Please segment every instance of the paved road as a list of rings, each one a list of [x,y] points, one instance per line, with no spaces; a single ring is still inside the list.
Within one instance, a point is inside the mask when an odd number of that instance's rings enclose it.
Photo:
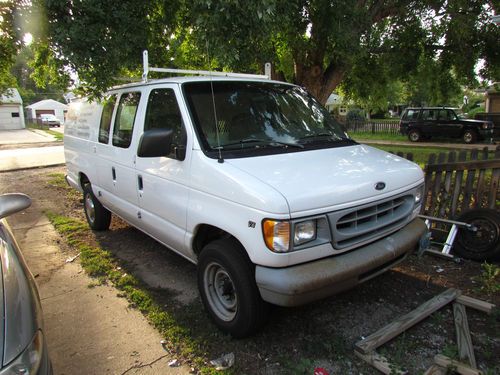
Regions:
[[[56,138],[49,134],[41,130],[20,129],[18,130],[0,130],[0,145],[19,144],[31,144],[51,142],[55,142]]]

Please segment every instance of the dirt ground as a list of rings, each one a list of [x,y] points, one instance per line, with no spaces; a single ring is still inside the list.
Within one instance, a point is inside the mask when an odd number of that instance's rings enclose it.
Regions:
[[[298,308],[273,308],[269,321],[262,332],[248,339],[234,340],[220,333],[209,321],[197,293],[195,266],[117,218],[113,218],[110,231],[94,234],[96,241],[120,260],[124,267],[146,285],[166,307],[174,304],[180,324],[190,328],[193,336],[204,342],[207,361],[232,351],[236,358],[234,373],[251,374],[313,374],[314,368],[323,367],[330,374],[374,374],[378,372],[354,356],[353,347],[355,343],[448,288],[459,288],[463,294],[500,305],[500,292],[488,293],[479,289],[486,284],[478,278],[482,273],[481,264],[469,261],[457,263],[427,255],[420,257],[413,255],[397,268],[350,291]],[[449,305],[378,350],[393,363],[409,370],[410,375],[421,373],[432,364],[434,356],[440,353],[453,357],[457,351],[452,309]],[[0,174],[0,192],[22,192],[32,196],[34,203],[30,210],[48,210],[66,216],[83,219],[83,211],[77,199],[67,199],[64,189],[49,185],[50,174],[66,172],[63,167],[57,167]],[[469,321],[478,367],[488,374],[500,374],[500,322],[499,315],[491,316],[467,308]]]

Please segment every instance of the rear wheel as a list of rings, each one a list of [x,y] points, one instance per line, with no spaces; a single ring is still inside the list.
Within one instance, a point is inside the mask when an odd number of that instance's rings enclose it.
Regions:
[[[408,137],[410,141],[414,142],[418,142],[420,141],[422,137],[420,131],[416,129],[413,129],[408,132]]]
[[[263,301],[256,285],[254,266],[250,261],[241,245],[234,239],[223,239],[214,241],[205,246],[199,257],[198,268],[198,286],[203,303],[211,318],[218,328],[236,338],[246,337],[257,331],[265,322],[267,318],[269,305]]]
[[[465,130],[462,137],[464,142],[464,143],[469,144],[474,143],[477,141],[478,137],[477,132],[473,130],[467,129],[469,130]]]
[[[457,235],[454,247],[454,253],[464,258],[481,261],[493,259],[500,257],[500,213],[495,210],[482,208],[468,211],[459,216],[457,220],[473,225],[477,230],[460,229]]]
[[[111,215],[110,211],[105,208],[99,201],[95,196],[92,190],[90,183],[84,185],[84,209],[86,218],[89,225],[91,229],[99,231],[108,229],[110,225],[111,219]]]

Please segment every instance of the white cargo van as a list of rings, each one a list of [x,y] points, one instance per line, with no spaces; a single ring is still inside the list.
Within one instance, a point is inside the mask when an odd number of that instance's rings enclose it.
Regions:
[[[65,153],[68,171],[67,182],[84,194],[84,207],[89,226],[95,230],[107,230],[112,212],[198,266],[198,285],[202,300],[210,316],[219,328],[237,337],[249,335],[261,326],[266,319],[268,303],[284,306],[295,306],[325,297],[359,284],[391,268],[417,247],[426,226],[416,217],[422,204],[423,174],[418,166],[404,159],[355,142],[344,133],[339,125],[319,103],[299,86],[257,78],[183,77],[156,80],[117,87],[109,91],[102,103],[83,101],[71,103],[65,128]]]

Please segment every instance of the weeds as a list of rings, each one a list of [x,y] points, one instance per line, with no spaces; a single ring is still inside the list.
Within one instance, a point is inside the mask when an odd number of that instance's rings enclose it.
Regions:
[[[479,290],[488,294],[494,294],[500,292],[500,269],[497,265],[485,262],[481,265],[482,273],[474,279],[479,283]]]

